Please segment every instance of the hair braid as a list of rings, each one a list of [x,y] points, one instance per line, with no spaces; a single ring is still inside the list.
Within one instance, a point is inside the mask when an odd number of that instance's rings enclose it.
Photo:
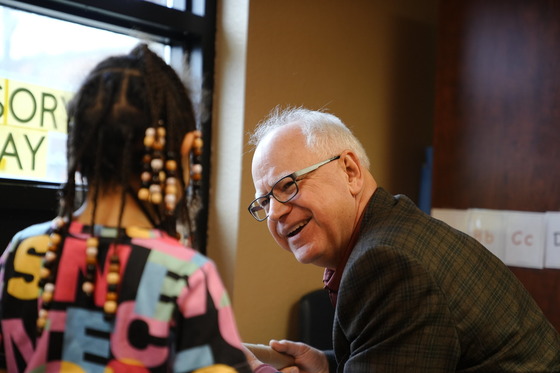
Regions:
[[[61,198],[61,213],[70,218],[76,206],[76,178],[79,173],[87,182],[95,214],[98,197],[103,193],[116,187],[123,192],[121,209],[126,198],[124,193],[136,188],[136,180],[140,180],[144,150],[143,139],[147,128],[163,121],[166,128],[166,156],[173,157],[177,163],[178,186],[185,192],[182,163],[180,158],[181,140],[187,133],[196,129],[196,121],[188,91],[175,71],[145,45],[141,43],[127,55],[107,58],[94,68],[68,106],[69,119],[68,156],[68,179]],[[182,226],[191,227],[184,192],[172,216],[144,205],[145,215],[158,226],[171,234],[175,234],[178,221]],[[92,215],[92,225],[95,219]]]

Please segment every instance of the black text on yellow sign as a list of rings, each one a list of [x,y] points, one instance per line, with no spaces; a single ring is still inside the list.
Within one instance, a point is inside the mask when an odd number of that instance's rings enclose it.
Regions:
[[[60,148],[61,139],[67,132],[67,123],[66,104],[71,97],[72,93],[3,78],[0,79],[0,176],[36,179],[48,178],[48,173],[53,171],[52,162],[48,163],[50,158],[56,159],[60,158],[60,152],[65,150]]]

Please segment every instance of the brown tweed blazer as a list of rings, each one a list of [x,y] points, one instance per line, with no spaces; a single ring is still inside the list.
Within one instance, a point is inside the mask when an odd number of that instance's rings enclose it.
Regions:
[[[560,337],[523,286],[504,264],[474,239],[423,213],[406,196],[392,196],[380,187],[370,201],[362,222],[360,236],[344,270],[339,290],[334,325],[334,350],[338,365],[337,371],[350,373],[373,372],[560,372]]]

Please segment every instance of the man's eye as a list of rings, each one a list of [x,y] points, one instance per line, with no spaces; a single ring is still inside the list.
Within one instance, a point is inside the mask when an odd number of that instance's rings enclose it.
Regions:
[[[296,183],[295,182],[294,180],[290,179],[288,180],[287,180],[278,187],[279,191],[283,193],[291,191],[294,187]]]

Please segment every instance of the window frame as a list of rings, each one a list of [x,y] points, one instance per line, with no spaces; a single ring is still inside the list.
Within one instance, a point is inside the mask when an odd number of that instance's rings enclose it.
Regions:
[[[201,83],[200,91],[204,93],[204,114],[201,118],[201,127],[206,145],[202,155],[203,174],[201,190],[202,209],[196,221],[197,231],[193,244],[201,253],[206,254],[208,221],[210,162],[210,148],[212,133],[212,94],[214,82],[214,50],[216,23],[216,0],[186,0],[186,10],[173,9],[146,1],[137,0],[0,0],[0,4],[12,8],[35,13],[53,18],[126,34],[147,34],[153,40],[172,46],[171,62],[173,66],[175,57],[183,56],[183,50],[201,57],[200,76],[196,77]],[[16,211],[23,212],[35,212],[56,214],[57,196],[60,185],[55,183],[0,178],[0,211],[7,213]],[[197,15],[192,12],[193,1],[203,3],[203,15]]]

